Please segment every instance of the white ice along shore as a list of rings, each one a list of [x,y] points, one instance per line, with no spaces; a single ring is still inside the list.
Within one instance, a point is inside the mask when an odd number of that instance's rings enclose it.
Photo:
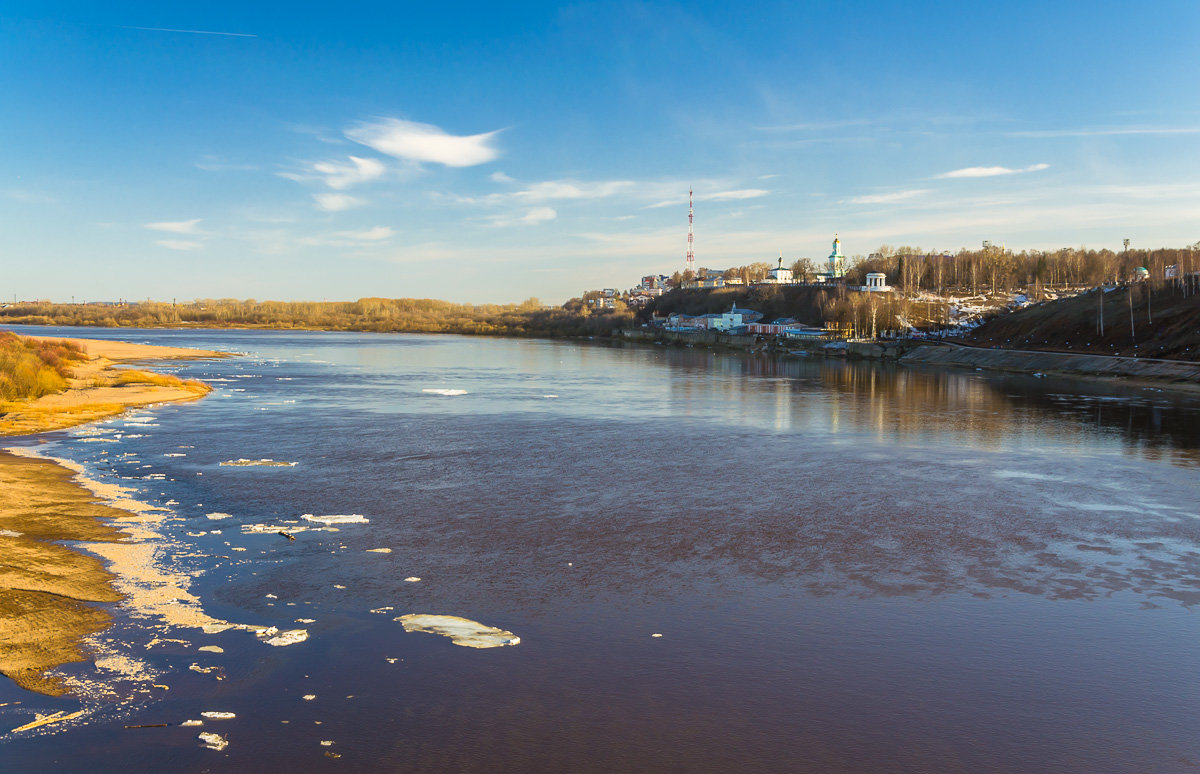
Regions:
[[[490,648],[516,645],[520,643],[520,638],[511,632],[457,616],[420,614],[407,614],[393,619],[401,623],[407,632],[427,632],[449,637],[454,644],[474,648]]]
[[[131,517],[109,522],[126,536],[123,542],[79,542],[75,545],[100,557],[115,576],[114,587],[124,598],[120,605],[131,619],[145,621],[148,629],[158,638],[178,629],[198,629],[209,635],[231,630],[241,630],[253,633],[260,641],[272,646],[285,646],[305,641],[309,635],[306,629],[280,630],[276,627],[232,622],[212,617],[204,612],[201,600],[189,591],[192,574],[170,562],[169,555],[181,553],[184,546],[162,531],[162,522],[171,510],[133,499],[136,490],[89,478],[82,466],[72,461],[43,455],[26,448],[8,448],[9,453],[30,458],[51,460],[74,472],[76,481],[94,494],[103,504],[128,512]],[[106,658],[129,659],[129,653],[115,651],[95,653],[97,665]],[[102,686],[81,684],[79,693],[93,693]],[[93,638],[90,642],[97,648],[119,647],[110,641],[106,644]],[[131,670],[151,680],[152,670]]]

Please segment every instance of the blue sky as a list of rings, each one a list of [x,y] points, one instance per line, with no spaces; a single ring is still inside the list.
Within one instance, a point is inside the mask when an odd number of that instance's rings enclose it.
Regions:
[[[836,231],[848,255],[872,253],[881,243],[951,250],[989,240],[1017,249],[1071,246],[1184,246],[1200,239],[1200,3],[1184,2],[931,2],[376,4],[0,2],[0,297],[79,299],[222,297],[327,300],[379,296],[504,303],[533,296],[555,303],[593,287],[630,287],[642,274],[683,269],[689,185],[696,190],[696,263],[720,268],[778,256],[823,258]]]

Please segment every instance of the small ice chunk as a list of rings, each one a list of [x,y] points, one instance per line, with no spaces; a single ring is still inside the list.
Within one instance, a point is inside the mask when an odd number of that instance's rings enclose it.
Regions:
[[[409,576],[404,579],[405,582],[415,583],[416,582],[420,582],[421,578],[417,576]]]
[[[272,599],[278,599],[277,595],[276,595],[272,593],[265,594],[265,598]]]
[[[520,644],[520,638],[511,632],[460,617],[455,616],[420,614],[409,614],[393,619],[401,622],[407,632],[421,631],[449,637],[453,643],[464,647],[481,648],[489,648]]]
[[[217,719],[223,720],[236,718],[236,714],[231,712],[219,711],[204,711],[200,713],[204,718],[216,720]]]
[[[231,518],[232,514],[221,512],[206,513],[206,517],[211,520],[220,520],[224,519]]]
[[[11,537],[21,537],[22,533],[15,531],[7,529],[0,529],[0,536]]]
[[[202,741],[207,749],[218,751],[224,750],[228,746],[228,742],[224,737],[215,733],[205,732],[198,735],[198,739]]]
[[[329,747],[333,745],[335,743],[331,740],[321,740],[320,745],[324,747]]]
[[[427,388],[422,390],[423,393],[434,394],[445,396],[458,396],[468,394],[467,390],[457,389],[447,389]]]
[[[308,630],[300,629],[281,631],[274,636],[271,636],[263,639],[265,644],[277,647],[282,647],[291,645],[306,641],[308,638]]]
[[[311,701],[315,700],[316,696],[315,694],[306,694],[308,695],[303,695],[301,698],[305,701]]]
[[[371,553],[375,553],[388,554],[392,553],[392,548],[383,547],[381,548],[367,549],[366,551]]]
[[[199,651],[204,652],[220,653],[224,653],[223,648],[213,645],[206,645],[198,648]]]
[[[315,623],[315,619],[307,618],[299,618],[294,621],[298,623],[308,624]]]
[[[664,636],[660,633],[655,633],[651,634],[652,639],[653,638],[660,638]]]
[[[202,726],[204,721],[196,719],[189,719],[184,721],[180,725],[185,727],[189,727]]]

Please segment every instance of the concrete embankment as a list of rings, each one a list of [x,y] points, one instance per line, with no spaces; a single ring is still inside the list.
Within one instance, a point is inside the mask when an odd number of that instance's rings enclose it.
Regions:
[[[1200,363],[1095,355],[1017,350],[989,349],[943,344],[916,347],[900,356],[899,362],[906,365],[920,365],[964,367],[1027,373],[1050,373],[1091,377],[1112,377],[1178,383],[1189,383],[1200,388]]]

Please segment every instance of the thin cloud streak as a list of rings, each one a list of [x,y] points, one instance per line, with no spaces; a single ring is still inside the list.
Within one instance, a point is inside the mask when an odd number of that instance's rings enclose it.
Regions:
[[[213,31],[167,28],[161,28],[121,25],[113,25],[116,27],[122,29],[146,31],[191,34],[234,37],[257,38],[259,35],[253,34],[219,31]]]
[[[338,212],[347,210],[364,204],[367,202],[360,198],[338,193],[323,193],[321,194],[314,194],[313,198],[318,208],[330,212]]]
[[[905,201],[921,196],[929,192],[929,189],[914,189],[884,194],[865,195],[851,198],[846,201],[851,204],[887,204]]]
[[[162,247],[173,250],[182,251],[194,251],[202,248],[203,244],[195,241],[175,240],[159,240],[155,243]]]
[[[144,225],[145,229],[180,234],[196,234],[200,233],[197,226],[201,219],[197,218],[191,220],[172,222],[158,222],[148,223]]]
[[[1084,129],[1072,130],[1039,130],[1007,132],[1006,136],[1012,137],[1033,138],[1099,137],[1106,136],[1163,135],[1181,135],[1200,134],[1200,127],[1157,128],[1153,127],[1133,128]]]
[[[1022,168],[1008,168],[999,166],[987,167],[968,167],[936,175],[934,179],[953,179],[989,177],[1018,174],[1040,171],[1047,169],[1049,165],[1044,163],[1041,163]]]

